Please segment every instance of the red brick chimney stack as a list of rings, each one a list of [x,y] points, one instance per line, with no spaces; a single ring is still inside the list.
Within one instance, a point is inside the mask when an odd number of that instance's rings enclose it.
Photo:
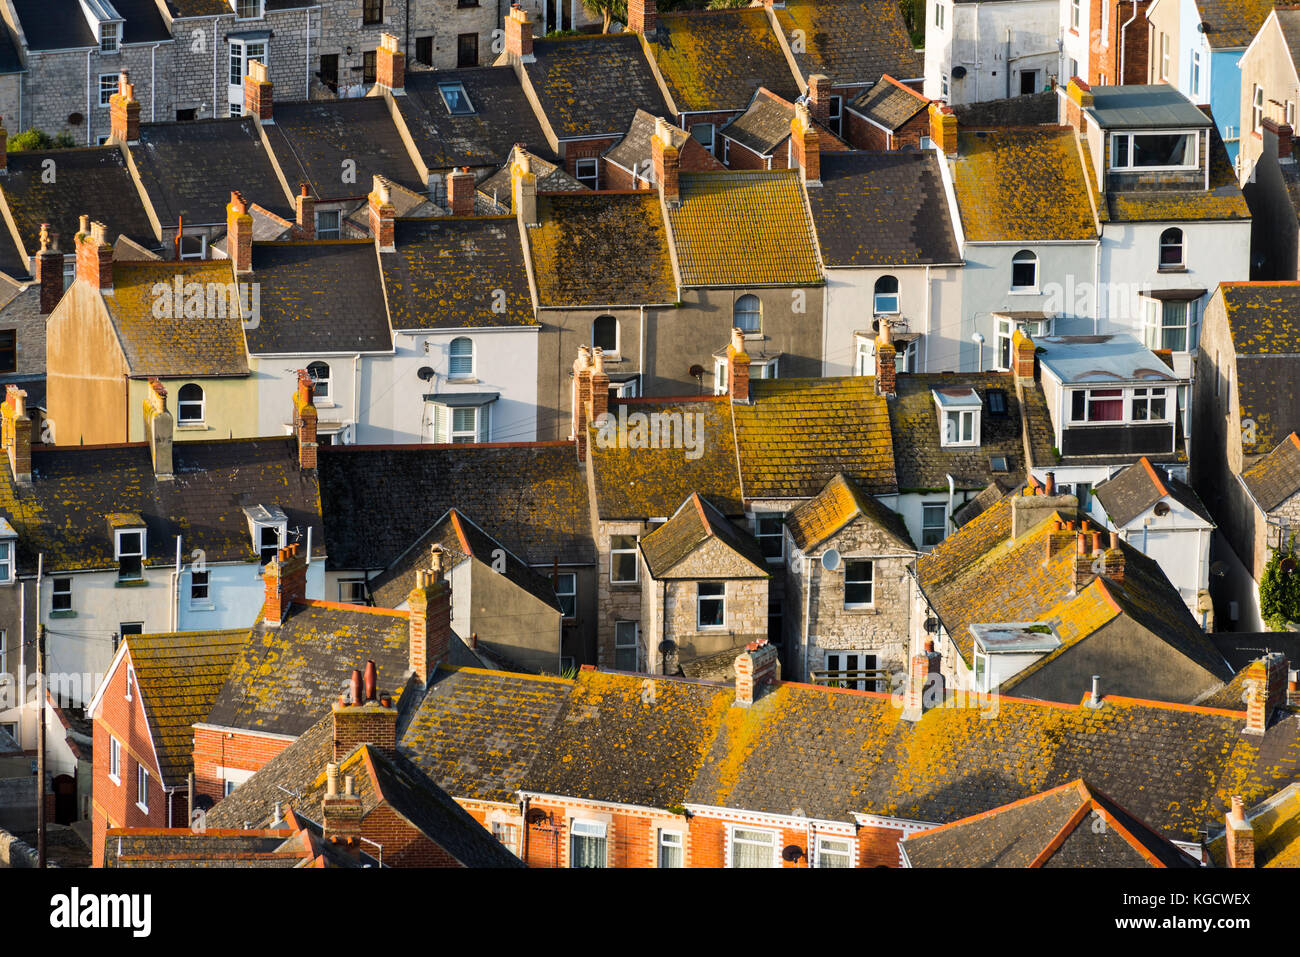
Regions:
[[[652,141],[652,159],[653,175],[663,201],[666,206],[673,208],[680,206],[681,200],[679,179],[680,173],[680,157],[678,148],[672,144],[671,127],[662,117],[656,119],[656,129]]]
[[[408,595],[410,667],[422,683],[427,684],[439,662],[447,660],[450,654],[452,638],[450,592],[449,584],[441,579],[440,557],[435,557],[435,567],[430,571],[418,570],[415,586]]]
[[[807,186],[820,186],[820,151],[818,130],[807,107],[801,104],[796,107],[791,126],[791,140],[794,160]]]
[[[363,815],[363,807],[360,797],[354,793],[352,776],[345,776],[343,793],[339,793],[338,782],[339,764],[332,762],[327,765],[327,790],[322,802],[322,830],[324,839],[330,843],[342,845],[353,856],[359,857],[361,852],[360,843]]]
[[[110,96],[110,134],[113,139],[122,143],[135,144],[139,139],[140,117],[140,105],[134,96],[134,86],[129,80],[128,70],[122,70],[119,75],[118,92]]]
[[[879,321],[879,331],[876,343],[876,389],[878,394],[886,396],[896,396],[896,350],[892,338],[892,329],[888,319],[882,317]]]
[[[605,370],[603,350],[599,347],[595,347],[592,351],[591,382],[590,388],[591,392],[590,403],[588,413],[588,421],[595,422],[608,412],[610,379]]]
[[[958,120],[952,108],[939,101],[932,101],[929,107],[930,138],[941,153],[948,157],[956,157],[958,150]]]
[[[829,122],[831,90],[832,86],[830,78],[821,74],[815,74],[808,77],[808,106],[814,120],[823,125]]]
[[[236,276],[246,275],[252,272],[252,262],[253,222],[248,210],[248,205],[239,191],[232,191],[231,200],[227,207],[227,252]]]
[[[727,349],[727,390],[732,402],[748,403],[750,398],[749,382],[750,374],[750,358],[745,350],[744,333],[738,328],[733,328],[731,341]]]
[[[262,124],[273,125],[273,86],[269,78],[268,66],[261,61],[253,60],[248,62],[248,72],[244,79],[244,114],[254,117]]]
[[[40,249],[35,257],[34,272],[40,292],[40,315],[49,315],[57,305],[61,298],[64,290],[63,265],[64,258],[51,237],[49,224],[42,224],[40,232]]]
[[[925,712],[942,703],[944,699],[944,682],[941,672],[941,657],[934,647],[933,640],[927,639],[924,646],[924,651],[911,659],[907,685],[904,697],[902,719],[912,721],[920,720]]]
[[[1245,816],[1243,799],[1239,796],[1233,796],[1230,811],[1226,818],[1226,831],[1225,835],[1227,864],[1229,868],[1254,868],[1255,839],[1253,828]]]
[[[9,383],[6,388],[4,403],[0,410],[0,439],[7,454],[14,481],[20,485],[31,484],[31,444],[32,422],[25,410],[26,392]]]
[[[766,639],[760,639],[749,643],[734,662],[735,680],[735,705],[749,707],[760,696],[765,686],[779,680],[779,666],[777,648]]]
[[[571,400],[571,431],[576,443],[579,462],[585,461],[588,438],[588,411],[590,407],[592,391],[592,368],[593,360],[591,349],[586,346],[579,346],[578,355],[573,364],[573,376]]]
[[[375,175],[373,182],[373,188],[368,198],[369,204],[369,223],[372,236],[376,241],[380,252],[395,252],[395,226],[396,210],[391,201],[389,184],[382,177]]]
[[[295,543],[280,549],[276,557],[267,564],[264,571],[265,600],[263,610],[263,620],[267,626],[278,627],[285,619],[293,602],[305,600],[307,567],[306,556]]]
[[[113,288],[113,247],[107,242],[105,225],[99,222],[91,223],[88,216],[82,215],[80,229],[75,238],[76,250],[76,272],[77,278],[86,280],[92,287],[110,295]]]
[[[447,176],[447,186],[448,204],[452,216],[461,217],[472,216],[474,212],[474,200],[476,188],[475,176],[470,171],[468,166],[461,169],[453,171]]]
[[[657,31],[657,5],[656,0],[628,0],[627,5],[628,16],[627,27],[631,31],[652,37]]]
[[[304,182],[300,184],[300,194],[295,198],[296,212],[297,238],[310,241],[315,239],[315,217],[316,199],[312,194],[308,183]]]
[[[1274,712],[1286,703],[1288,674],[1287,660],[1284,654],[1273,652],[1255,661],[1249,666],[1246,677],[1246,683],[1249,693],[1247,704],[1247,717],[1244,734],[1263,735]]]
[[[294,431],[298,444],[299,467],[303,470],[312,470],[317,467],[318,453],[318,413],[314,406],[314,383],[306,369],[297,371],[297,386],[294,396],[294,410],[293,415]]]
[[[395,34],[383,33],[380,39],[380,44],[376,53],[376,80],[378,85],[397,95],[404,95],[405,54],[399,49],[399,39]]]
[[[526,63],[534,62],[533,45],[533,24],[528,18],[528,13],[516,4],[512,5],[505,22],[505,52],[510,60]]]
[[[1031,338],[1021,330],[1017,328],[1012,339],[1013,363],[1016,380],[1025,381],[1033,381],[1035,377],[1035,356],[1036,348]]]

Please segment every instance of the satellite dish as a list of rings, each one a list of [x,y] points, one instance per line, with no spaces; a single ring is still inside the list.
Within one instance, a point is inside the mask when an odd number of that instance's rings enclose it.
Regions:
[[[694,364],[690,368],[688,372],[690,376],[698,379],[704,375],[705,371],[704,367],[698,364]]]
[[[965,78],[967,74],[967,69],[963,66],[959,65],[954,67],[951,72],[952,78],[958,80]]]
[[[933,617],[928,617],[924,623],[924,630],[928,633],[937,633],[939,629],[940,624],[937,618]]]
[[[418,378],[426,382],[432,380],[435,374],[433,368],[426,366],[422,366],[417,372]]]
[[[827,550],[821,557],[821,561],[824,568],[829,571],[834,571],[839,567],[841,559],[840,553],[836,549],[832,548]]]
[[[1156,516],[1162,517],[1170,513],[1170,507],[1167,502],[1161,501],[1154,506],[1153,511]]]
[[[1222,577],[1225,575],[1228,568],[1227,563],[1220,560],[1211,563],[1209,570],[1210,574],[1218,577]]]
[[[665,639],[658,644],[658,649],[661,655],[668,655],[672,653],[676,650],[676,643],[669,639]]]
[[[791,844],[782,849],[782,860],[793,863],[801,859],[804,855],[803,849],[796,845]]]

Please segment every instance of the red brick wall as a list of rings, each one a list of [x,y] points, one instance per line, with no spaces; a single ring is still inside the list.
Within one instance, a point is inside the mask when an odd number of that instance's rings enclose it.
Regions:
[[[463,866],[439,845],[427,837],[386,804],[381,804],[366,815],[362,822],[362,836],[381,845],[383,862],[387,866],[399,868],[426,867],[458,867]],[[372,845],[362,844],[367,853],[377,853]]]
[[[563,169],[572,176],[577,177],[577,160],[585,158],[596,158],[598,162],[598,169],[600,177],[599,186],[604,189],[613,188],[605,184],[605,163],[600,160],[601,155],[623,137],[574,141],[569,141],[564,144],[564,152]]]
[[[728,168],[738,170],[768,169],[766,158],[733,140],[730,142],[729,149],[722,154],[728,158]],[[784,168],[788,165],[785,160],[785,148],[783,144],[772,159],[772,168]]]
[[[216,802],[224,796],[224,784],[219,768],[224,767],[252,771],[257,771],[286,748],[291,741],[258,735],[234,732],[232,737],[226,737],[227,733],[210,729],[195,729],[194,761],[196,795],[206,795]]]

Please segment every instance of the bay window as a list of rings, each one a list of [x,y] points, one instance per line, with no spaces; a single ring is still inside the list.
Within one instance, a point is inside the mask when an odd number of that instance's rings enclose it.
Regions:
[[[1146,299],[1143,327],[1144,345],[1153,350],[1170,350],[1176,352],[1186,352],[1195,348],[1196,340],[1197,306],[1195,299],[1180,298]]]

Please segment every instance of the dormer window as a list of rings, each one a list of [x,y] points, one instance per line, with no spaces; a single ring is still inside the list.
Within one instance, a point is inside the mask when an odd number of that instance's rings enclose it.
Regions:
[[[1116,133],[1111,136],[1111,169],[1117,171],[1147,171],[1195,169],[1199,166],[1199,134],[1194,131],[1182,132]]]
[[[287,517],[281,508],[274,506],[259,506],[245,507],[244,511],[248,521],[253,546],[259,556],[259,565],[264,566],[276,556],[280,548],[284,547],[287,541]]]
[[[750,380],[778,378],[778,365],[779,357],[750,361]],[[726,358],[715,356],[714,374],[715,378],[715,394],[726,394],[728,387],[728,366]]]
[[[443,83],[438,85],[439,92],[448,111],[452,115],[469,115],[475,112],[474,108],[462,83],[458,82]]]
[[[0,585],[12,583],[15,579],[15,545],[17,534],[8,521],[0,516]]]
[[[237,19],[262,19],[264,15],[264,0],[235,0],[234,6]]]
[[[980,417],[983,403],[978,393],[969,387],[934,390],[933,394],[938,407],[940,430],[940,443],[943,448],[966,447],[977,447],[980,443]]]
[[[125,529],[117,529],[115,533],[115,558],[118,563],[118,581],[138,581],[143,579],[143,561],[145,553],[145,543],[146,533],[144,528]]]
[[[121,27],[121,22],[108,22],[99,24],[99,37],[101,53],[113,53],[118,52]]]

